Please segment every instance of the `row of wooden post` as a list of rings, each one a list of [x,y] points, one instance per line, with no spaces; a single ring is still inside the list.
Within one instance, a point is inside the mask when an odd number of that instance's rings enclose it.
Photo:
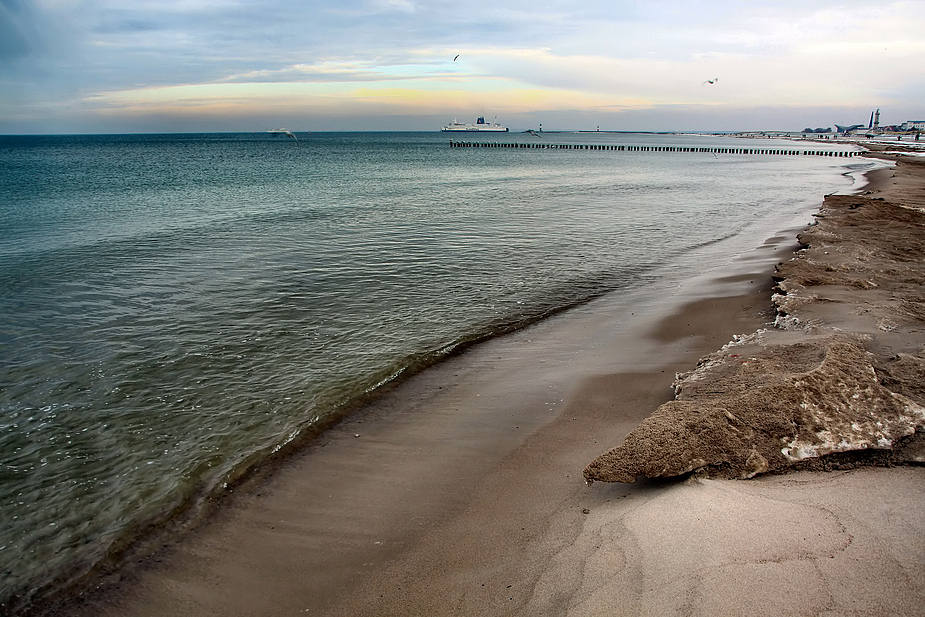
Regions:
[[[729,148],[674,146],[650,146],[594,144],[590,145],[570,144],[499,142],[476,141],[472,142],[455,141],[450,140],[450,148],[511,148],[573,150],[599,150],[637,152],[683,152],[727,154],[808,155],[842,157],[850,157],[862,155],[863,151],[810,150],[749,148]]]

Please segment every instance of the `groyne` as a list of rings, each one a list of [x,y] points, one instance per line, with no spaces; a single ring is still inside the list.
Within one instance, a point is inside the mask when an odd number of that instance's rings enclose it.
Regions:
[[[864,154],[864,150],[833,150],[811,149],[766,148],[693,147],[689,146],[652,146],[605,144],[563,144],[530,142],[526,143],[518,142],[460,141],[450,140],[450,148],[496,148],[519,149],[576,150],[610,151],[629,152],[664,152],[761,155],[853,157]]]

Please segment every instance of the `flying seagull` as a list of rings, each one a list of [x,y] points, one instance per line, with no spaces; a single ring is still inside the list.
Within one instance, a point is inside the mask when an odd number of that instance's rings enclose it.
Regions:
[[[534,136],[539,138],[540,136],[536,131],[532,129],[528,129],[526,132]]]
[[[453,61],[455,62],[458,58],[460,54],[458,54],[454,57]]]
[[[715,79],[703,81],[702,85],[704,85],[711,84],[711,85],[716,83],[717,81],[718,83],[718,78],[713,78]]]
[[[269,133],[273,133],[277,134],[281,133],[286,135],[288,137],[294,139],[300,150],[300,144],[295,134],[289,130],[285,128],[274,128],[266,131]]]

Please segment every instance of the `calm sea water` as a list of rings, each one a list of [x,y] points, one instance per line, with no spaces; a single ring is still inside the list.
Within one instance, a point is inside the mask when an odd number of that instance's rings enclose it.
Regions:
[[[845,165],[863,166],[859,159],[678,153],[451,149],[441,133],[301,134],[299,141],[259,134],[0,137],[0,602],[15,604],[67,572],[78,573],[138,534],[145,524],[165,518],[214,490],[243,468],[267,456],[323,418],[390,381],[435,362],[459,345],[496,335],[605,293],[644,284],[684,262],[687,250],[752,230],[794,204],[819,205],[823,194],[850,187]],[[559,134],[541,138],[558,143],[614,143],[751,147],[745,139],[688,136]],[[512,134],[470,139],[520,141],[536,138]],[[761,140],[757,146],[794,148],[793,144]]]

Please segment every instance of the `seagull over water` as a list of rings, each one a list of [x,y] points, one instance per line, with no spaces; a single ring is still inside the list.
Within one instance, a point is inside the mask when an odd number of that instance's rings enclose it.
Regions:
[[[285,128],[274,128],[266,131],[269,133],[280,133],[284,134],[288,137],[294,139],[300,150],[300,144],[295,134],[289,130]]]

